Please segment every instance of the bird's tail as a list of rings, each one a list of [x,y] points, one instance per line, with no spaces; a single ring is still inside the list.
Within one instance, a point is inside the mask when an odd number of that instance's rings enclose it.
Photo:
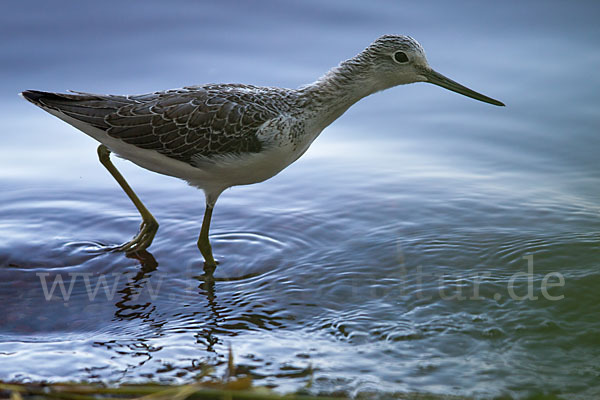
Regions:
[[[78,92],[66,93],[57,93],[34,90],[26,90],[19,94],[24,98],[37,106],[58,116],[65,115],[93,126],[105,130],[109,128],[104,119],[105,116],[127,103],[122,96],[105,96],[87,93]]]

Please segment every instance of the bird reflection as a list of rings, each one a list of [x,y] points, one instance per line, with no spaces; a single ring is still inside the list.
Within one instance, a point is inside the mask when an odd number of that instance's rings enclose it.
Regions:
[[[194,373],[205,368],[206,364],[221,363],[226,355],[224,345],[227,338],[252,329],[270,329],[284,327],[280,308],[274,309],[248,294],[237,290],[232,293],[230,288],[259,274],[255,273],[226,277],[214,277],[215,267],[205,262],[200,275],[198,264],[190,263],[187,273],[180,268],[168,274],[169,265],[162,265],[163,272],[159,267],[159,263],[151,253],[145,250],[127,255],[139,265],[134,273],[127,274],[127,278],[117,291],[114,315],[116,321],[129,321],[135,324],[136,335],[128,339],[95,342],[95,346],[100,346],[126,353],[139,359],[127,368],[133,370],[152,359],[158,362],[153,353],[163,350],[160,343],[147,348],[139,343],[150,345],[149,338],[180,336],[189,351],[198,355],[190,357],[186,356],[176,361],[161,361],[156,373]]]
[[[204,344],[209,352],[215,352],[214,346],[219,343],[219,339],[215,334],[220,321],[224,321],[219,311],[219,307],[217,302],[217,298],[215,294],[215,279],[213,274],[217,266],[205,262],[203,268],[203,274],[198,277],[199,283],[198,288],[200,293],[204,294],[207,300],[208,309],[210,310],[210,319],[203,329],[200,330],[195,336],[196,342]]]
[[[134,253],[129,253],[126,257],[138,260],[141,267],[137,273],[130,279],[126,283],[123,289],[120,290],[121,298],[115,305],[118,309],[115,313],[115,317],[126,320],[139,319],[148,320],[156,308],[149,302],[142,304],[128,304],[137,298],[144,288],[144,283],[148,281],[152,274],[158,268],[158,263],[152,254],[145,250]]]
[[[149,283],[151,277],[158,267],[158,263],[153,255],[145,249],[134,253],[127,254],[127,257],[138,261],[141,267],[136,274],[128,279],[124,287],[117,292],[121,295],[119,301],[115,303],[116,309],[114,316],[121,320],[139,320],[151,324],[153,330],[161,330],[168,320],[157,321],[153,316],[156,308],[151,299],[141,304],[136,302],[140,295]],[[202,317],[206,322],[195,335],[197,343],[205,345],[208,352],[215,353],[214,346],[219,343],[219,339],[214,333],[219,330],[218,326],[225,318],[220,313],[221,308],[218,304],[215,292],[215,279],[214,275],[215,267],[209,263],[204,263],[202,275],[192,277],[198,281],[196,288],[198,293],[207,299],[207,307],[201,312],[193,312],[190,317]]]

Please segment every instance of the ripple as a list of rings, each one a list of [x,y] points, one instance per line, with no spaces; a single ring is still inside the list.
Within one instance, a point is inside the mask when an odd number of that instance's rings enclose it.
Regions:
[[[253,232],[230,232],[212,235],[210,238],[223,243],[246,243],[263,247],[267,246],[281,250],[286,247],[285,243],[273,237],[268,236],[264,234]]]
[[[188,217],[196,214],[196,193],[183,192],[182,208],[161,212],[175,201],[157,194],[149,196],[161,226],[149,251],[128,255],[112,250],[112,244],[128,240],[137,230],[140,218],[125,200],[115,203],[111,196],[84,195],[78,200],[58,201],[59,194],[43,200],[12,203],[8,211],[0,210],[0,231],[6,234],[0,244],[0,313],[4,318],[0,333],[0,376],[22,379],[72,379],[189,381],[204,366],[223,369],[230,345],[235,351],[237,364],[260,383],[277,387],[304,385],[312,373],[318,385],[368,387],[399,382],[433,388],[440,382],[453,382],[458,387],[473,381],[520,375],[510,385],[523,388],[535,380],[536,371],[554,364],[559,377],[585,357],[581,352],[596,355],[597,341],[591,333],[597,327],[598,245],[600,237],[598,226],[564,215],[566,223],[556,230],[530,229],[532,211],[521,203],[497,205],[486,195],[473,202],[451,196],[429,200],[415,185],[416,194],[391,197],[381,194],[390,190],[363,183],[359,191],[339,189],[320,202],[300,191],[294,195],[257,191],[251,204],[246,198],[220,204],[210,233],[218,268],[208,272],[195,245],[201,222]],[[506,288],[513,274],[528,271],[527,255],[534,255],[535,302],[511,299]],[[540,288],[545,273],[562,272],[567,283],[553,293],[566,296],[559,303],[543,299]],[[286,200],[285,206],[264,207],[263,195],[275,202]],[[528,281],[515,280],[515,292],[526,293]],[[57,283],[51,296],[47,294],[60,275],[68,297]],[[599,364],[588,358],[585,369],[596,372]],[[335,196],[347,197],[349,208],[340,207]],[[569,208],[554,207],[554,213],[573,213]],[[476,286],[480,298],[472,299]]]
[[[283,253],[290,247],[284,242],[285,238],[277,238],[254,232],[227,232],[223,233],[213,234],[210,236],[216,258],[221,266],[227,271],[229,279],[244,279],[235,275],[238,274],[256,276],[257,272],[245,272],[248,271],[261,270],[265,271],[280,263],[285,254]]]

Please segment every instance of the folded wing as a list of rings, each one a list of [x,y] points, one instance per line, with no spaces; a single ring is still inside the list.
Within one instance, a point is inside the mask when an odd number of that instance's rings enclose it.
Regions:
[[[112,95],[100,95],[76,92],[65,94],[31,91],[22,92],[24,97],[40,107],[55,110],[104,131],[110,136],[140,148],[154,150],[168,157],[189,163],[193,156],[207,158],[217,155],[259,152],[263,145],[257,137],[258,130],[266,122],[278,116],[277,111],[264,104],[247,86],[235,86],[213,85],[187,88],[141,95],[120,96]]]

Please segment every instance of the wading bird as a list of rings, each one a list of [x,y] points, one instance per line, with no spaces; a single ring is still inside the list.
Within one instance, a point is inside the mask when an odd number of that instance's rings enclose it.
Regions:
[[[163,174],[180,178],[204,191],[206,206],[198,244],[207,266],[216,267],[209,239],[209,228],[213,209],[220,194],[229,187],[257,183],[274,176],[300,157],[322,131],[356,102],[373,93],[399,85],[417,82],[428,82],[484,102],[499,106],[505,104],[464,87],[433,70],[429,65],[422,46],[409,36],[386,35],[379,38],[356,56],[339,64],[313,83],[294,89],[236,84],[208,84],[139,95],[103,95],[75,92],[64,94],[30,90],[20,93],[24,98],[77,128],[101,143],[98,149],[99,159],[120,185],[140,212],[143,221],[138,235],[117,249],[134,253],[147,248],[153,239],[159,225],[109,159],[112,152],[144,168]]]

